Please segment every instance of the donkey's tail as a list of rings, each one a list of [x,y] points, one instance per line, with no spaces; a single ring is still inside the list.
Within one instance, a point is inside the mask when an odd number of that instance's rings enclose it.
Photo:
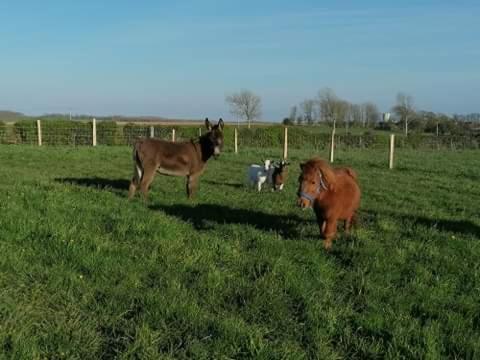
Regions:
[[[134,144],[132,158],[133,156],[133,174],[134,172],[132,181],[136,183],[137,184],[139,184],[143,177],[143,172],[144,174],[143,166],[140,157],[139,158],[138,147],[139,143],[137,142]]]

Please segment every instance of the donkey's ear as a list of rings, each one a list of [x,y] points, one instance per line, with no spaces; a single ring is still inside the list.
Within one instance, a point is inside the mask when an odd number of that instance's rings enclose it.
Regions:
[[[220,118],[217,125],[218,125],[219,128],[222,132],[224,127],[224,122],[222,118]]]
[[[209,120],[208,121],[208,116],[205,120],[205,125],[208,131],[210,131],[212,128],[212,126]]]

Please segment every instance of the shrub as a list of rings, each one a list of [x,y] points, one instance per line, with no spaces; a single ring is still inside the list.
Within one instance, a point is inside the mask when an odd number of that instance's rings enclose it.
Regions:
[[[0,121],[0,143],[6,143],[7,127],[7,125],[3,122]]]
[[[37,126],[35,120],[23,120],[25,121],[16,122],[14,125],[14,131],[15,139],[16,143],[25,144],[33,144],[37,142]]]
[[[123,141],[119,127],[116,122],[110,121],[101,121],[97,123],[96,127],[97,131],[97,143],[100,145],[119,145],[123,144]]]

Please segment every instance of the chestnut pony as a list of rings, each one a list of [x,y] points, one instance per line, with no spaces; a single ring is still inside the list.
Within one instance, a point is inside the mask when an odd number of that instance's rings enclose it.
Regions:
[[[144,195],[144,199],[147,200],[149,186],[153,180],[157,172],[164,175],[185,176],[187,180],[186,185],[187,197],[192,198],[197,186],[198,179],[205,169],[206,164],[210,157],[218,157],[223,147],[223,134],[224,122],[220,118],[217,124],[212,126],[207,117],[205,124],[208,132],[198,138],[199,139],[183,142],[173,142],[150,138],[140,139],[135,142],[133,150],[134,172],[129,189],[129,200],[133,197],[138,186]]]
[[[324,239],[324,248],[328,250],[332,247],[332,241],[336,234],[337,228],[337,220],[345,220],[345,232],[348,233],[352,224],[356,219],[356,211],[358,210],[360,202],[360,189],[357,182],[357,176],[354,170],[348,167],[342,168],[332,168],[325,160],[318,158],[314,158],[300,165],[302,171],[299,178],[298,201],[298,205],[303,208],[307,208],[312,207],[316,215],[321,235]]]

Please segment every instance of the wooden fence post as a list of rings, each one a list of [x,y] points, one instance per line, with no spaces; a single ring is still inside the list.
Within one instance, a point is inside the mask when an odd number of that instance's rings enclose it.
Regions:
[[[154,138],[154,126],[150,126],[150,138]]]
[[[389,169],[393,169],[394,159],[394,148],[395,136],[396,135],[392,134],[390,136],[390,143],[389,160]]]
[[[42,146],[42,138],[41,125],[41,121],[39,120],[37,120],[37,129],[38,141],[38,145],[41,146]]]
[[[238,154],[238,132],[237,128],[234,128],[234,148],[235,154]]]
[[[172,128],[172,142],[175,142],[176,139],[175,134],[175,130],[176,129]]]
[[[331,135],[330,152],[329,157],[330,163],[333,163],[334,161],[334,157],[335,139],[335,128],[333,128]]]
[[[287,159],[288,153],[288,129],[286,126],[284,129],[284,137],[283,154],[283,159]]]
[[[93,118],[92,125],[92,145],[95,146],[97,145],[96,128],[96,120],[97,119]]]

